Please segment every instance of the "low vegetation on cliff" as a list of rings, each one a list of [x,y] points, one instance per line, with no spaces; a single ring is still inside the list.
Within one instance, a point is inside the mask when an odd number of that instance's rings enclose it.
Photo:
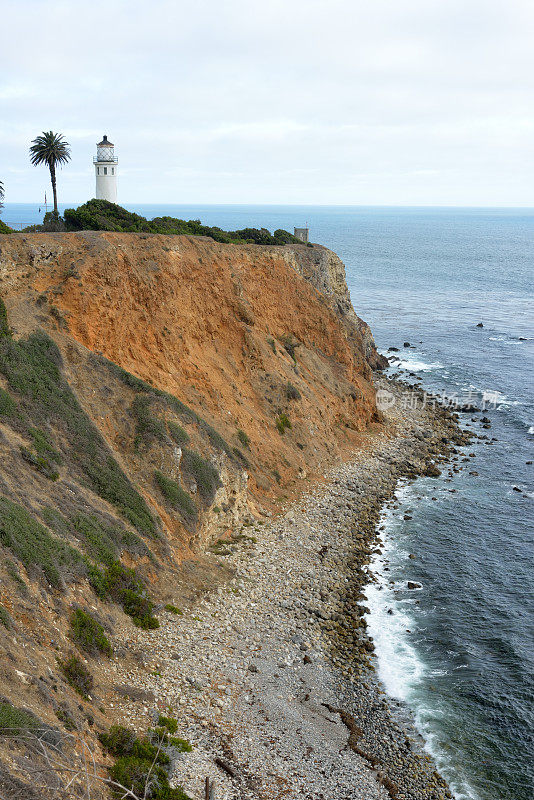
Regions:
[[[199,220],[185,220],[168,216],[158,217],[149,220],[118,205],[105,200],[92,199],[79,207],[65,210],[61,224],[61,229],[67,231],[95,230],[102,231],[202,236],[209,237],[220,243],[244,243],[281,246],[291,243],[302,244],[300,240],[286,230],[278,229],[272,234],[265,228],[248,228],[232,231],[226,231],[216,226],[203,225]],[[58,230],[56,219],[49,218],[44,221],[43,225],[30,226],[27,230],[36,231]]]

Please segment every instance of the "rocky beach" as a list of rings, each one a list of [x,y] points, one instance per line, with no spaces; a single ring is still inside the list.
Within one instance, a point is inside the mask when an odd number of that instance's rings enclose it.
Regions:
[[[380,548],[380,515],[385,503],[391,500],[400,479],[439,475],[439,465],[470,440],[447,409],[425,405],[421,389],[380,378],[377,386],[395,397],[384,413],[384,430],[370,437],[353,459],[330,472],[324,485],[303,497],[282,516],[259,523],[251,520],[230,538],[215,544],[212,557],[231,569],[233,578],[179,613],[163,613],[161,629],[148,634],[124,629],[124,648],[137,658],[138,668],[125,670],[118,658],[110,665],[112,681],[136,701],[125,699],[119,711],[120,722],[143,731],[158,713],[172,713],[179,721],[179,731],[193,746],[192,752],[176,755],[173,778],[194,797],[203,797],[205,777],[215,782],[217,800],[299,798],[314,800],[366,800],[391,797],[400,800],[436,800],[451,796],[408,717],[385,696],[373,668],[373,644],[366,632],[365,584],[372,578],[367,567],[373,554]],[[406,403],[408,394],[419,402]]]

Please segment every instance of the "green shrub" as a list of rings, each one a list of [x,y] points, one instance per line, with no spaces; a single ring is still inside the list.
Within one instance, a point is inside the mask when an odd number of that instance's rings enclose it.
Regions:
[[[218,488],[222,485],[219,474],[214,465],[204,459],[197,453],[187,448],[183,448],[181,466],[184,473],[195,481],[200,495],[205,502],[211,502]]]
[[[190,495],[175,481],[167,477],[157,469],[154,474],[156,482],[161,492],[172,507],[179,511],[185,521],[189,524],[194,524],[197,518],[198,511],[194,502]]]
[[[21,445],[20,450],[22,458],[35,469],[49,479],[55,482],[59,477],[59,473],[55,467],[51,463],[48,458],[34,454],[31,450]]]
[[[276,426],[280,434],[283,435],[286,429],[291,429],[291,422],[285,413],[281,413],[276,420]]]
[[[280,245],[292,243],[298,243],[301,241],[292,234],[287,231],[283,229],[278,229],[274,231],[273,237],[276,241],[276,244],[280,244]]]
[[[99,521],[96,517],[79,514],[72,519],[73,527],[85,545],[85,548],[92,558],[103,564],[110,565],[117,560],[118,552],[114,536],[110,535],[112,530],[111,528],[106,529]]]
[[[94,515],[77,514],[68,520],[55,508],[45,507],[41,512],[43,518],[47,525],[62,539],[78,539],[84,551],[101,564],[110,565],[125,551],[134,555],[146,556],[157,563],[152,553],[138,535],[118,524],[109,526]],[[84,557],[85,562],[89,564],[88,559]]]
[[[282,479],[281,480],[281,476],[278,470],[276,469],[274,470],[273,471],[273,476],[274,476],[277,483],[280,484]]]
[[[276,344],[273,338],[272,337],[268,337],[270,338],[267,338],[267,342],[271,348],[274,354],[276,355],[277,351],[276,346]]]
[[[20,574],[19,570],[17,566],[14,562],[8,560],[5,563],[6,572],[17,585],[22,592],[27,593],[27,587],[25,582],[22,578]]]
[[[172,604],[168,603],[164,607],[167,612],[177,615],[183,615],[183,611],[179,608]]]
[[[21,446],[20,451],[23,459],[38,471],[51,480],[56,481],[59,477],[59,473],[51,462],[62,463],[62,455],[54,447],[50,441],[48,436],[41,430],[37,428],[29,428],[28,432],[32,440],[32,445],[34,452],[27,447]]]
[[[150,556],[150,551],[142,540],[134,533],[117,525],[107,525],[93,515],[78,514],[72,518],[72,525],[77,536],[81,539],[90,555],[101,563],[108,565],[117,560],[117,556],[121,555],[126,549],[130,554],[146,556]]]
[[[134,756],[119,757],[109,771],[111,778],[118,783],[127,788],[137,796],[149,798],[153,800],[192,800],[180,787],[174,788],[170,787],[167,770],[157,762],[154,767],[152,760],[139,758]],[[121,789],[113,791],[116,797],[124,797],[124,793]],[[150,788],[146,793],[147,781]]]
[[[11,337],[11,330],[8,322],[7,311],[3,300],[0,297],[0,338],[7,337]]]
[[[291,357],[296,364],[296,357],[295,352],[297,347],[300,346],[300,342],[295,341],[294,337],[290,334],[284,334],[280,337],[280,341],[286,351]]]
[[[168,421],[168,426],[170,435],[174,442],[180,446],[186,444],[191,440],[187,432],[180,426],[172,421]]]
[[[176,788],[170,787],[168,776],[171,763],[165,748],[174,747],[183,752],[190,752],[191,746],[184,740],[170,736],[162,729],[164,737],[157,739],[155,744],[146,737],[139,738],[130,730],[120,725],[113,725],[108,733],[100,734],[99,739],[104,749],[117,759],[109,771],[111,778],[140,797],[146,797],[152,800],[191,800],[180,787]],[[123,797],[124,793],[118,789],[113,791],[115,797]],[[149,788],[147,790],[147,780],[150,776]]]
[[[182,738],[171,735],[162,727],[157,727],[151,732],[152,736],[152,742],[156,741],[162,746],[166,748],[171,747],[181,752],[192,752],[193,748],[190,742]]]
[[[76,209],[65,209],[63,217],[66,230],[98,230],[155,233],[177,235],[193,235],[208,236],[221,243],[242,242],[280,246],[290,243],[300,243],[300,241],[289,232],[281,229],[276,230],[272,236],[267,229],[246,228],[241,230],[227,232],[217,227],[204,226],[199,220],[184,220],[168,216],[157,217],[150,221],[140,215],[130,212],[116,204],[103,200],[92,199]],[[40,230],[43,226],[37,226]]]
[[[147,596],[145,588],[133,570],[123,566],[120,562],[116,561],[111,564],[102,572],[94,566],[90,571],[90,582],[98,596],[103,600],[110,599],[120,604],[127,615],[131,617],[133,622],[137,627],[147,630],[159,627],[159,622],[153,614],[153,604]]]
[[[165,425],[161,420],[151,414],[150,410],[151,400],[150,395],[136,395],[131,406],[131,410],[135,418],[136,422],[134,441],[134,449],[138,451],[143,443],[147,447],[154,438],[160,441],[165,441],[166,437]]]
[[[16,708],[6,701],[0,701],[0,734],[5,735],[16,735],[39,728],[41,724],[37,717],[31,712]]]
[[[295,386],[288,382],[286,389],[286,396],[288,400],[301,400],[301,394],[299,390]]]
[[[165,728],[169,733],[173,734],[177,732],[178,728],[178,723],[176,719],[159,714],[157,725],[162,728]]]
[[[0,388],[0,417],[10,416],[15,413],[17,407],[15,403],[9,394],[4,389]]]
[[[68,544],[51,535],[46,528],[34,519],[27,510],[4,497],[0,497],[0,542],[10,549],[27,569],[34,568],[41,570],[50,584],[59,589],[62,585],[62,580],[74,575],[81,575],[86,573],[85,563],[81,554]]]
[[[78,608],[72,616],[70,621],[71,637],[76,644],[91,655],[95,655],[99,653],[109,656],[112,654],[112,648],[110,643],[105,634],[104,628],[88,613]]]
[[[146,792],[147,780],[151,777],[153,782],[159,782],[161,768],[156,765],[153,769],[151,759],[143,759],[133,756],[120,756],[116,761],[109,771],[111,778],[118,783],[128,789],[136,796],[141,798],[147,796]],[[115,790],[115,795],[119,797],[119,790]],[[149,793],[154,797],[153,791]],[[124,796],[122,792],[120,796]]]
[[[10,630],[13,626],[13,622],[11,616],[7,610],[0,604],[0,624],[3,625],[6,629]]]
[[[101,733],[98,737],[102,745],[111,755],[118,756],[131,754],[137,738],[134,732],[123,726],[119,725],[112,725],[107,733]]]
[[[0,234],[5,234],[14,233],[14,231],[9,227],[1,220],[0,221]]]
[[[100,230],[130,232],[150,231],[150,226],[145,218],[137,214],[128,211],[118,205],[105,200],[92,199],[76,209],[65,209],[63,216],[65,224],[67,230]]]
[[[54,342],[44,332],[35,332],[25,340],[15,341],[6,337],[0,339],[0,371],[7,378],[10,388],[24,398],[24,407],[35,426],[53,421],[55,427],[61,429],[67,441],[71,460],[93,490],[101,497],[116,507],[118,511],[142,533],[154,535],[156,531],[155,522],[143,498],[134,488],[118,465],[103,437],[78,403],[77,399],[62,375],[60,353]]]
[[[59,464],[62,463],[62,454],[55,449],[48,436],[45,432],[37,428],[29,428],[28,432],[32,440],[34,450],[40,455],[44,455],[51,460]]]
[[[136,626],[142,629],[147,630],[155,629],[159,627],[159,621],[152,613],[153,605],[149,599],[133,589],[125,589],[122,593],[120,601],[126,614],[129,615]]]
[[[184,490],[174,481],[158,470],[154,471],[154,477],[163,497],[178,509],[181,499],[180,495]]]
[[[243,446],[248,448],[250,445],[250,438],[247,434],[246,432],[241,429],[238,429],[237,433],[237,437]]]
[[[193,748],[190,742],[180,737],[168,736],[167,741],[168,745],[176,749],[180,752],[192,752]]]
[[[99,361],[103,361],[111,372],[128,387],[139,392],[150,392],[155,391],[152,386],[140,378],[130,373],[118,365],[102,356],[98,356],[97,354],[91,354],[93,358]]]
[[[59,666],[66,680],[83,698],[87,699],[92,691],[94,683],[93,677],[87,668],[76,655],[72,654],[64,661],[58,660]]]
[[[77,726],[75,721],[65,704],[55,710],[55,714],[58,720],[62,723],[66,730],[71,731],[76,730]]]

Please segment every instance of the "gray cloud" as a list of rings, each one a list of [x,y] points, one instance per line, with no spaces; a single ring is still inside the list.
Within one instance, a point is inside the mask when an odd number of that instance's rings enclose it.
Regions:
[[[533,205],[534,174],[534,7],[530,0],[307,0],[218,0],[181,1],[95,0],[90,5],[64,0],[23,0],[3,6],[0,36],[0,176],[6,184],[7,201],[38,201],[47,182],[45,170],[32,168],[26,155],[30,140],[43,129],[62,130],[72,144],[73,161],[59,176],[61,199],[81,202],[94,194],[92,156],[103,131],[116,143],[120,164],[119,200],[125,202],[276,202],[285,203]]]

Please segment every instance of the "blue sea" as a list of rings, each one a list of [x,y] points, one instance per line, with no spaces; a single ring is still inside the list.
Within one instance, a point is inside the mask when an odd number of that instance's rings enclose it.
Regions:
[[[347,265],[347,279],[356,312],[371,325],[379,350],[398,347],[396,371],[421,376],[424,386],[449,398],[470,398],[479,405],[485,396],[492,428],[484,429],[465,414],[464,422],[490,439],[473,442],[460,457],[475,453],[461,472],[398,487],[397,506],[384,511],[384,551],[373,564],[379,583],[368,591],[369,625],[376,644],[378,672],[389,694],[410,707],[420,732],[457,798],[464,800],[531,800],[534,796],[534,465],[526,463],[534,458],[533,333],[534,209],[390,208],[267,206],[126,206],[148,217],[167,214],[232,229],[248,226],[292,229],[309,223],[311,239],[335,250]],[[6,223],[38,221],[35,207],[11,205],[2,214]],[[406,591],[407,580],[421,583],[420,591]]]

